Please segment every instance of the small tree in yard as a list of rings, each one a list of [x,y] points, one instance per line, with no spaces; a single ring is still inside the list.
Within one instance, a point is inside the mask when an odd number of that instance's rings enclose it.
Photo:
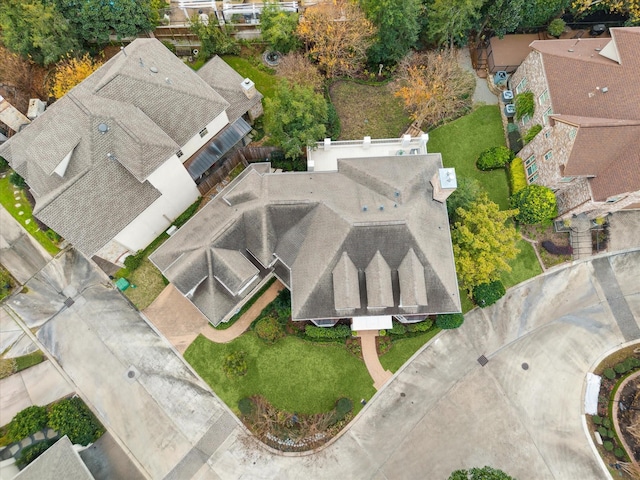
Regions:
[[[458,328],[462,325],[464,321],[464,317],[462,313],[456,313],[454,314],[439,314],[436,319],[436,327],[443,329],[454,329]]]
[[[289,86],[287,82],[283,82],[278,85],[274,97],[265,99],[265,105],[264,128],[272,143],[281,147],[287,158],[295,158],[303,153],[303,149],[324,138],[326,131],[325,125],[328,121],[328,109],[327,104],[323,96],[314,92],[311,88],[298,85]]]
[[[278,7],[275,3],[267,3],[264,7],[260,18],[261,28],[261,34],[263,39],[273,51],[277,51],[284,54],[296,49],[300,46],[300,42],[298,38],[295,34],[298,23],[298,14],[294,12],[287,12]]]
[[[207,60],[215,55],[236,54],[239,52],[239,47],[236,41],[230,36],[228,31],[221,29],[215,17],[210,18],[207,24],[203,23],[197,15],[192,18],[190,28],[193,33],[197,35],[201,43],[200,49],[197,57]]]
[[[506,294],[506,290],[503,284],[500,280],[495,280],[495,281],[478,285],[473,290],[473,300],[479,307],[484,308],[497,302],[502,297]]]
[[[519,212],[515,217],[519,222],[527,224],[539,224],[537,223],[547,224],[557,216],[557,206],[555,194],[549,188],[539,185],[531,184],[511,196],[511,206],[519,210]]]
[[[282,57],[277,68],[277,75],[285,79],[291,84],[312,87],[317,93],[321,93],[324,85],[324,80],[317,67],[305,56],[299,53],[295,52]]]
[[[454,52],[448,50],[443,52],[431,52],[416,54],[409,54],[398,66],[398,79],[393,86],[395,95],[403,101],[405,108],[415,122],[421,125],[434,126],[443,121],[460,116],[470,109],[472,102],[472,97],[475,87],[475,81],[472,74],[460,67]]]
[[[72,57],[68,55],[56,65],[50,93],[54,98],[59,99],[75,86],[81,82],[102,65],[102,61],[97,61],[91,58],[88,53],[81,57]]]

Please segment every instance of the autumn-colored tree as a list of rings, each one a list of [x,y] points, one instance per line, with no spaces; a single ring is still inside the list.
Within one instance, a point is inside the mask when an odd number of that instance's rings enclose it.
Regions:
[[[596,8],[602,10],[608,10],[613,13],[629,14],[629,23],[636,25],[640,24],[640,0],[575,0],[572,2],[572,6],[579,14]]]
[[[89,54],[85,54],[81,57],[73,57],[67,54],[67,57],[56,64],[51,86],[50,93],[54,98],[59,99],[75,86],[81,82],[102,65],[101,61],[93,59]]]
[[[482,192],[476,201],[471,204],[468,209],[458,208],[456,214],[457,220],[452,226],[451,234],[456,268],[460,285],[470,293],[475,286],[497,280],[502,272],[510,272],[511,268],[508,262],[516,257],[519,251],[515,246],[519,236],[513,224],[507,220],[518,213],[518,209],[501,211],[496,203],[489,200],[486,192]]]
[[[317,92],[321,92],[324,80],[316,65],[312,63],[307,57],[299,53],[291,53],[282,57],[277,68],[277,75],[285,79],[292,84],[302,85],[312,87]]]
[[[333,77],[341,75],[352,75],[362,68],[366,60],[366,53],[373,41],[376,30],[372,23],[365,17],[364,13],[356,3],[348,0],[338,0],[320,4],[307,8],[303,21],[298,25],[297,33],[307,45],[311,56],[318,64],[327,77]]]
[[[475,87],[475,81],[472,74],[460,67],[454,50],[446,50],[441,52],[430,51],[425,53],[408,55],[398,66],[398,79],[394,85],[395,95],[403,100],[405,108],[416,123],[429,127],[463,114],[470,108]]]

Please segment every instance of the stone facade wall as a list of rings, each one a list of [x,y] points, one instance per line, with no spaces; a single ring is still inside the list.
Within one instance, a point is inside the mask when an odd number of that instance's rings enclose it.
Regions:
[[[610,213],[612,213],[624,209],[629,206],[636,204],[640,202],[640,191],[628,192],[618,196],[622,199],[614,203],[589,201],[570,210],[558,216],[562,219],[569,218],[574,215],[585,213],[589,219],[593,219],[599,217],[603,217]]]
[[[544,126],[544,114],[552,105],[551,98],[547,94],[547,99],[541,103],[539,98],[545,91],[549,92],[544,69],[542,55],[536,51],[532,51],[516,71],[511,78],[509,84],[510,89],[514,91],[514,95],[523,91],[531,91],[534,95],[535,108],[533,116],[526,122],[521,120],[517,122],[520,127],[523,134],[534,125],[539,124]],[[526,77],[526,85],[518,92],[518,86]]]

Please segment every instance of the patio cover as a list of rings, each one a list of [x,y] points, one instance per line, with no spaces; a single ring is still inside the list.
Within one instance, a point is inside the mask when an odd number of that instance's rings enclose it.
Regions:
[[[373,330],[390,329],[393,327],[392,316],[388,315],[386,316],[367,316],[353,317],[351,327],[353,332],[354,331]]]

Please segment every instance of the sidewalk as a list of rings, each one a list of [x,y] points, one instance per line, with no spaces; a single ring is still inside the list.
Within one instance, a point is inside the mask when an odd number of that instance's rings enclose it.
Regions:
[[[368,371],[374,382],[374,388],[378,390],[393,376],[392,372],[384,369],[379,360],[376,347],[376,338],[379,331],[373,330],[357,332],[361,340],[363,358]]]
[[[476,81],[476,87],[473,96],[473,103],[483,103],[489,105],[498,105],[498,97],[491,92],[487,83],[488,80],[483,78],[478,77],[477,73],[473,68],[469,50],[470,49],[466,47],[458,50],[457,57],[458,55],[458,62],[461,67],[473,74]]]

